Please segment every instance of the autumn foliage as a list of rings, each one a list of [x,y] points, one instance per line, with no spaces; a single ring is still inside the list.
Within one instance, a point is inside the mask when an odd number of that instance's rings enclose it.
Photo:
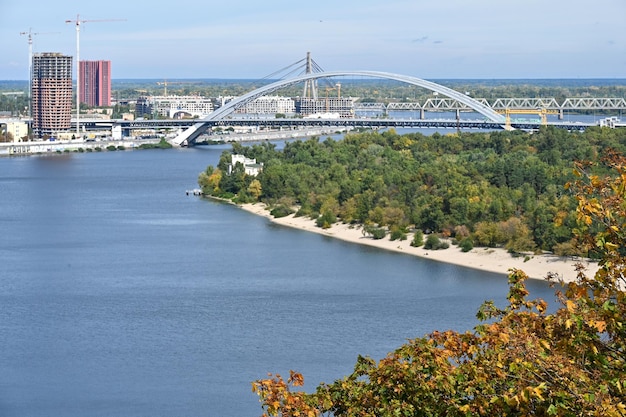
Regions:
[[[522,270],[510,270],[508,305],[501,309],[491,302],[484,302],[476,316],[482,321],[472,332],[437,331],[427,336],[411,340],[379,361],[366,357],[358,357],[353,373],[330,384],[322,384],[311,394],[296,390],[304,382],[300,374],[292,373],[286,383],[279,375],[253,382],[253,389],[259,396],[266,416],[274,416],[443,416],[626,416],[626,176],[626,157],[610,152],[598,165],[577,163],[577,179],[567,185],[578,201],[577,245],[597,255],[601,269],[591,278],[580,265],[574,282],[565,285],[558,277],[548,277],[559,289],[560,306],[550,313],[546,301],[530,299],[524,283],[527,277]]]

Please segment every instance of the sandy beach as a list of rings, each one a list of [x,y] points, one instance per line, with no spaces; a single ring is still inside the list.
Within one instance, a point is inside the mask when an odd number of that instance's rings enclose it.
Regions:
[[[337,223],[328,229],[323,229],[316,226],[315,221],[304,217],[295,217],[291,215],[280,218],[273,218],[263,203],[238,205],[243,209],[254,214],[263,216],[278,224],[324,235],[350,242],[379,248],[457,265],[465,267],[508,275],[508,271],[513,268],[523,270],[532,279],[545,279],[549,273],[556,274],[566,282],[572,281],[576,278],[575,261],[570,258],[560,257],[552,255],[530,255],[529,260],[522,257],[513,257],[505,249],[497,248],[485,248],[479,247],[464,253],[456,245],[450,245],[449,249],[437,250],[427,250],[422,247],[410,247],[412,235],[403,241],[392,241],[387,237],[377,240],[363,236],[361,228],[341,223]],[[580,261],[586,268],[586,275],[594,275],[598,267],[596,262]]]

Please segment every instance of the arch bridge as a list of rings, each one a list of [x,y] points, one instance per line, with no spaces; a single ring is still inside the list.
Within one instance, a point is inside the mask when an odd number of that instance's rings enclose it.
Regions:
[[[305,74],[294,78],[278,81],[259,88],[237,98],[231,101],[208,115],[173,139],[172,144],[180,146],[186,144],[190,145],[194,143],[197,137],[204,133],[208,127],[208,122],[213,122],[223,119],[239,108],[259,97],[289,86],[311,80],[349,76],[357,76],[387,79],[415,85],[449,97],[465,105],[483,115],[494,123],[505,125],[505,117],[492,109],[487,105],[457,91],[433,82],[410,76],[384,72],[370,71],[330,71]]]

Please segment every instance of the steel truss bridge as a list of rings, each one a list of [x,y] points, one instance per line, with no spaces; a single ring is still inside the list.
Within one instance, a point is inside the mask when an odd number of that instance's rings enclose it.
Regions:
[[[559,111],[561,115],[566,111],[626,111],[626,98],[565,98],[560,104],[556,98],[498,98],[490,100],[477,97],[476,101],[494,110],[517,109],[525,110],[542,109]],[[381,103],[359,103],[355,106],[355,110],[368,111],[432,111],[474,111],[469,106],[454,99],[453,98],[430,98],[422,102],[392,102],[387,104]]]

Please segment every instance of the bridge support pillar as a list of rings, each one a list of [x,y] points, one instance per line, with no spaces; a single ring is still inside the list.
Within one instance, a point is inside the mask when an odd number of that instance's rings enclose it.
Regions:
[[[459,121],[460,119],[460,109],[456,109],[456,120]]]
[[[420,111],[420,120],[424,120],[425,118],[425,112],[424,108],[421,108]]]
[[[564,118],[564,113],[563,109],[559,109],[558,119],[561,120],[565,119]]]

